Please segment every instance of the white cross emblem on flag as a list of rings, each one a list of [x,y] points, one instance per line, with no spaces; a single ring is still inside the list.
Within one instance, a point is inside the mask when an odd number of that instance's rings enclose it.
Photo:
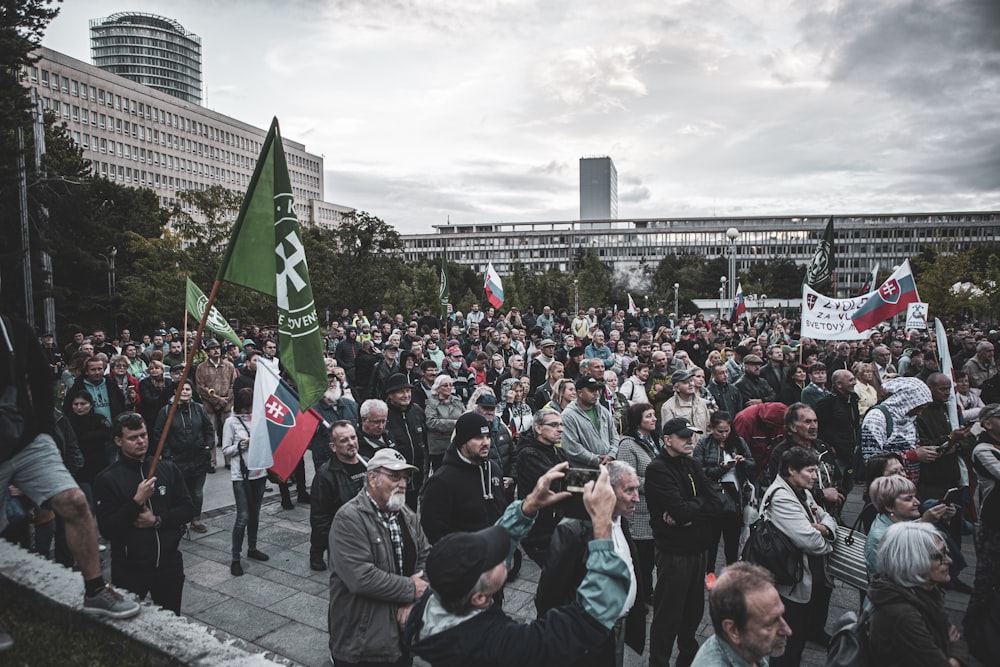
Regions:
[[[280,425],[284,425],[285,417],[289,413],[289,408],[279,399],[273,395],[265,402],[265,413],[268,420]]]
[[[900,290],[899,284],[895,279],[891,279],[881,286],[879,290],[880,295],[886,302],[895,303],[899,300]]]

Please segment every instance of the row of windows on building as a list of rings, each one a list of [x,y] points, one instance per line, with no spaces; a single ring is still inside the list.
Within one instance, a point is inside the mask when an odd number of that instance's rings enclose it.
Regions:
[[[147,142],[204,157],[250,171],[255,168],[256,159],[248,155],[238,153],[130,121],[83,107],[47,97],[42,97],[43,107],[51,111],[58,117],[115,134],[132,137]],[[229,170],[163,154],[162,164],[167,168],[195,170],[200,174],[224,179],[223,173]],[[161,161],[159,152],[118,141],[118,155],[127,159],[135,159],[159,166]],[[107,151],[104,138],[92,137],[87,133],[73,130],[72,135],[77,144],[86,149],[91,146],[103,153]],[[319,192],[320,178],[293,168],[289,170],[291,180]],[[114,155],[116,141],[110,140],[110,151]],[[293,154],[288,157],[300,157]],[[180,166],[174,167],[175,162]]]

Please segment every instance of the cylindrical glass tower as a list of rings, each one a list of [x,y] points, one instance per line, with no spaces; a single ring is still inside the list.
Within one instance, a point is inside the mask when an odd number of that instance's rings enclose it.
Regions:
[[[195,104],[201,104],[201,38],[185,30],[177,21],[156,15],[136,12],[115,13],[107,18],[90,20],[92,59],[95,65],[105,70]]]

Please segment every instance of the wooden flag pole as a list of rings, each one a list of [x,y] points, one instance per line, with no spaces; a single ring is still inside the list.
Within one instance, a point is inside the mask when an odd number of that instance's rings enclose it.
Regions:
[[[186,359],[183,372],[178,382],[174,397],[167,415],[163,431],[160,437],[147,478],[153,478],[164,447],[174,417],[176,412],[184,385],[189,376],[194,356],[194,350],[198,349],[207,320],[213,306],[221,281],[217,279],[214,282],[201,318],[192,346],[192,353]],[[185,307],[185,317],[187,311]]]

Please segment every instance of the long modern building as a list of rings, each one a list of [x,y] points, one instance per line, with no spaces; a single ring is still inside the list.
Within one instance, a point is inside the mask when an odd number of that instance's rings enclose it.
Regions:
[[[670,254],[693,253],[710,258],[735,256],[737,272],[748,268],[751,263],[786,257],[800,264],[808,264],[829,217],[833,218],[836,237],[835,263],[842,295],[855,292],[862,284],[876,261],[885,270],[929,246],[944,252],[959,252],[980,243],[1000,239],[1000,211],[885,214],[774,216],[731,218],[672,218],[621,220],[499,223],[434,225],[434,233],[403,236],[405,260],[439,259],[446,245],[449,259],[482,273],[490,260],[500,274],[510,273],[516,261],[529,269],[571,271],[580,253],[594,248],[602,262],[615,271],[630,271],[646,267],[654,271],[658,262]],[[739,232],[733,242],[726,236],[731,227]]]
[[[243,195],[247,189],[267,131],[131,80],[42,46],[35,54],[40,60],[24,69],[23,84],[31,89],[43,106],[65,124],[74,141],[85,151],[83,157],[91,161],[93,174],[129,186],[154,189],[164,207],[176,204],[178,191],[220,185]],[[282,137],[300,221],[333,226],[354,209],[324,202],[323,158],[306,151],[304,144]]]
[[[202,104],[201,40],[198,36],[184,29],[177,21],[156,15],[138,12],[122,12],[109,17],[90,20],[92,61],[97,67],[179,98],[189,103]]]

